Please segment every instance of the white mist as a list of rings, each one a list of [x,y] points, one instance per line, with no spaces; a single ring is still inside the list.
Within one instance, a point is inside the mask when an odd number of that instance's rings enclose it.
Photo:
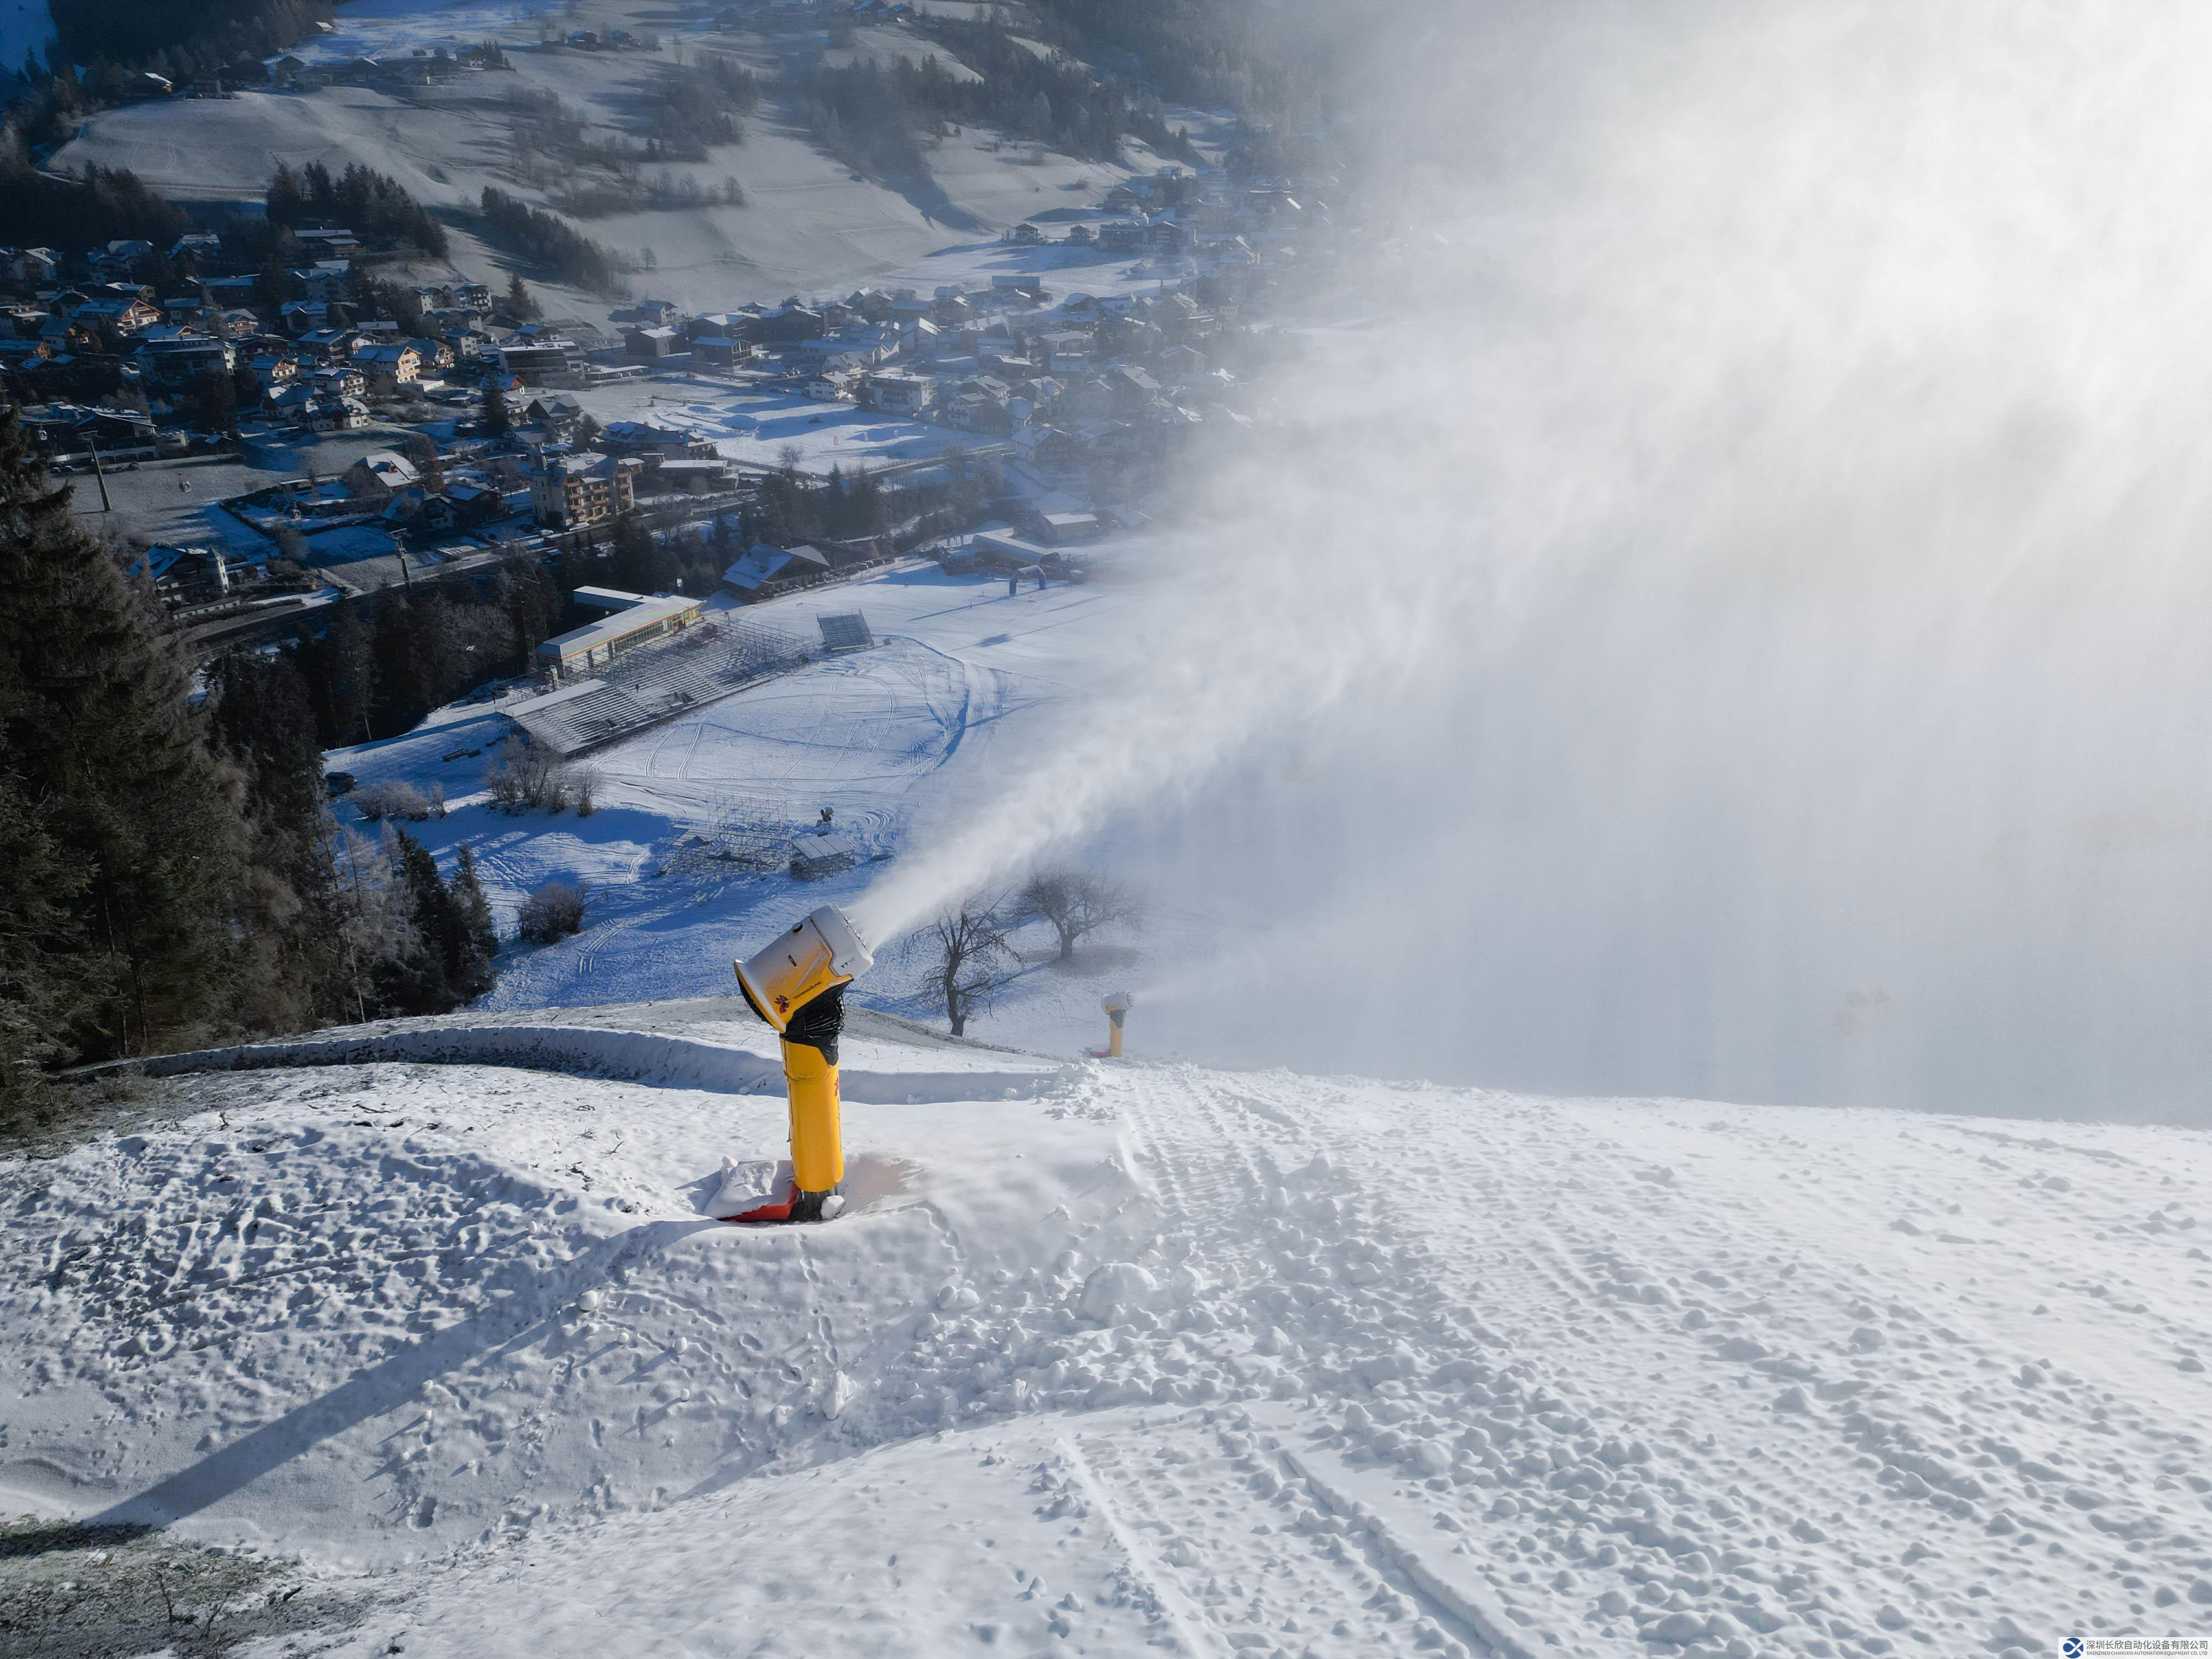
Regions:
[[[1137,1016],[1146,1041],[1211,1057],[1540,1087],[2209,1121],[2212,787],[2206,763],[2212,539],[2212,233],[2199,207],[2212,176],[2212,21],[2184,6],[1879,5],[1801,9],[1735,5],[1421,9],[1379,30],[1356,131],[1366,148],[1334,212],[1350,225],[1340,282],[1303,310],[1310,351],[1274,380],[1266,444],[1192,477],[1176,576],[1055,739],[862,906],[863,928],[896,933],[945,899],[1059,847],[1102,840],[1152,882],[1187,959]]]

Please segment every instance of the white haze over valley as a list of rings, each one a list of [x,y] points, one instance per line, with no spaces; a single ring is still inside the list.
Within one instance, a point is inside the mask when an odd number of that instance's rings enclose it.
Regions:
[[[2212,168],[2212,19],[2186,6],[1698,5],[1415,9],[1380,30],[1344,136],[1358,155],[1335,204],[1346,264],[1291,315],[1303,353],[1274,381],[1274,422],[1240,459],[1198,469],[1185,597],[1041,770],[1021,774],[861,909],[878,927],[1117,812],[1113,847],[1167,909],[1205,917],[1212,950],[1141,999],[1146,1039],[1207,1057],[1537,1087],[2206,1122],[2208,653],[2209,235],[2195,204]]]

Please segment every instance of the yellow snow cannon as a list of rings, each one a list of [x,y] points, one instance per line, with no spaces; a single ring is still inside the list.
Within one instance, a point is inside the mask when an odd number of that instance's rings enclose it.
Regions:
[[[823,905],[751,957],[733,963],[742,994],[754,1012],[779,1034],[788,1096],[792,1180],[783,1198],[731,1218],[738,1224],[824,1220],[842,1210],[842,1154],[838,1076],[838,1039],[842,1030],[843,989],[872,964],[872,954],[841,909]]]
[[[1094,1057],[1121,1058],[1123,1052],[1124,1024],[1126,1015],[1133,1004],[1133,999],[1128,992],[1112,993],[1103,1000],[1102,1006],[1109,1020],[1108,1047],[1103,1050],[1091,1050]]]

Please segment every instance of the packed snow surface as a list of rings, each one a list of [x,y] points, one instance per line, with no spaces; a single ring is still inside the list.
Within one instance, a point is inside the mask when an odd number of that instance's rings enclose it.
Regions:
[[[2201,1634],[2212,1587],[2206,1452],[2212,1144],[2195,1132],[1634,1100],[1574,1100],[1128,1062],[1060,1067],[860,1018],[847,1064],[873,1082],[846,1112],[852,1209],[825,1227],[756,1231],[706,1219],[724,1160],[775,1156],[782,1103],[729,1085],[773,1054],[764,1030],[716,1002],[416,1023],[331,1036],[364,1047],[319,1065],[176,1079],[177,1121],[0,1169],[5,1483],[18,1507],[170,1522],[185,1535],[289,1552],[378,1601],[320,1651],[525,1656],[608,1644],[682,1655],[1579,1653],[1855,1654],[2048,1651],[2063,1635]]]

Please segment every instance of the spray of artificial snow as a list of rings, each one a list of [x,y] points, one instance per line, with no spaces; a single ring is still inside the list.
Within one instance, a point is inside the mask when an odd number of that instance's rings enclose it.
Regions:
[[[2185,7],[1884,3],[1805,9],[1729,4],[1454,9],[1382,34],[1380,94],[1358,112],[1369,154],[1336,189],[1342,279],[1297,315],[1305,352],[1273,377],[1257,441],[1187,481],[1176,547],[1118,672],[1086,688],[1058,731],[864,901],[856,920],[878,939],[1055,849],[1097,841],[1206,928],[1176,970],[1188,1031],[1243,1059],[1407,1071],[1560,1088],[2099,1109],[2156,1098],[2185,1116],[2212,1055],[2198,1013],[2212,988],[2212,784],[2204,766],[2212,662],[2199,637],[2212,595],[2212,229],[2193,209],[2212,170],[2212,15]]]

